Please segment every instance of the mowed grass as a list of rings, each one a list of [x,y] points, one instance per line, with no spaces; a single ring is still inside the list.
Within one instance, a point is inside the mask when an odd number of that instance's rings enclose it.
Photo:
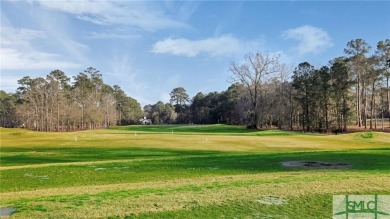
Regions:
[[[41,133],[18,129],[1,129],[0,174],[0,207],[13,207],[17,211],[10,217],[21,218],[183,218],[332,218],[332,194],[390,194],[390,134],[371,132],[340,135],[324,135],[272,130],[268,131],[259,131],[247,130],[243,127],[220,125],[198,126],[170,126],[139,126],[117,127],[105,130],[100,130],[60,133]],[[302,167],[290,168],[280,165],[285,161],[319,161],[348,164],[344,167],[323,169]],[[259,200],[271,197],[282,200],[284,204],[263,204]]]

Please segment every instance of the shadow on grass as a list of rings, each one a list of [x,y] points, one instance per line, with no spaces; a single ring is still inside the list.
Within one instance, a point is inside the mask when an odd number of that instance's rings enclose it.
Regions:
[[[167,149],[145,148],[137,148],[133,147],[127,148],[72,148],[66,147],[68,148],[49,148],[32,150],[31,148],[3,148],[1,158],[1,166],[7,166],[24,165],[37,164],[58,163],[77,162],[100,161],[115,160],[134,159],[153,158],[173,157],[194,156],[202,156],[220,154],[220,152],[214,151],[203,151],[181,150]]]
[[[35,163],[40,162],[44,163],[53,162],[92,161],[108,159],[135,159],[134,162],[120,162],[96,163],[92,165],[47,166],[43,167],[2,170],[0,177],[1,186],[0,192],[62,187],[90,185],[98,185],[118,183],[153,182],[178,179],[189,179],[198,177],[265,173],[299,171],[323,171],[326,175],[326,170],[306,168],[285,168],[280,163],[284,161],[312,161],[341,162],[351,165],[348,171],[372,171],[376,174],[389,174],[390,166],[390,151],[378,150],[356,150],[337,152],[304,152],[257,154],[238,154],[209,152],[151,149],[133,149],[100,150],[96,150],[78,149],[79,156],[69,155],[74,157],[67,158],[50,156],[37,158],[31,157],[9,157],[4,160],[10,164],[17,158],[26,160],[19,160],[18,163]],[[148,160],[136,160],[144,157],[153,158]],[[339,174],[346,170],[342,169]],[[67,151],[71,153],[76,151]]]
[[[346,163],[352,166],[347,169],[358,170],[372,170],[385,171],[389,172],[390,168],[390,153],[388,152],[384,153],[383,150],[372,150],[368,151],[354,151],[332,152],[327,151],[319,152],[300,152],[284,153],[262,154],[238,155],[213,156],[180,158],[175,160],[174,167],[176,169],[182,168],[186,169],[193,168],[208,168],[214,170],[232,170],[252,172],[268,172],[292,170],[313,170],[310,168],[301,167],[291,168],[282,167],[281,162],[288,161],[316,161],[331,162]]]
[[[242,126],[216,124],[214,125],[135,125],[129,126],[113,127],[109,130],[123,130],[135,132],[147,132],[148,134],[159,133],[164,133],[187,134],[208,134],[227,135],[225,134],[234,135],[241,135],[246,134],[262,136],[276,136],[297,135],[302,133],[297,132],[293,132],[278,130],[265,130],[247,129],[246,127]],[[123,133],[116,133],[119,134],[125,134]]]
[[[283,153],[285,152],[273,153],[249,154],[235,154],[230,152],[187,150],[164,149],[148,148],[118,148],[114,149],[92,148],[70,148],[48,149],[41,149],[33,151],[19,148],[20,149],[8,149],[2,150],[1,166],[10,166],[36,164],[78,162],[99,161],[132,160],[149,158],[148,161],[139,160],[141,171],[144,166],[153,166],[157,169],[164,167],[174,170],[183,169],[189,170],[206,169],[217,171],[224,170],[251,172],[285,171],[288,170],[307,170],[307,168],[288,168],[282,167],[280,163],[286,161],[310,161],[339,162],[351,165],[350,169],[365,170],[390,170],[390,150],[387,148],[358,150],[338,151],[298,152]]]

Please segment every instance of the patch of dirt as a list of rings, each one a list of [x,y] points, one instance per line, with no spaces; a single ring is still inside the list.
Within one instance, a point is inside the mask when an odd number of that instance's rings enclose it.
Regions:
[[[257,202],[262,203],[260,204],[273,205],[282,205],[287,203],[287,200],[274,196],[269,196],[267,197],[263,197],[257,200]]]
[[[120,166],[116,167],[113,167],[113,169],[127,169],[130,167],[124,166]]]
[[[38,156],[53,155],[65,155],[59,152],[42,152],[36,151],[32,151],[27,153],[29,155]]]
[[[13,214],[16,210],[16,209],[8,207],[0,207],[0,217],[5,216],[9,216]]]
[[[288,167],[292,168],[297,167],[311,168],[318,169],[336,169],[349,168],[352,166],[351,165],[347,163],[337,162],[333,162],[315,161],[286,161],[281,163],[283,167]]]
[[[30,173],[27,173],[23,175],[24,177],[35,178],[41,180],[46,180],[50,178],[46,175],[34,175]]]

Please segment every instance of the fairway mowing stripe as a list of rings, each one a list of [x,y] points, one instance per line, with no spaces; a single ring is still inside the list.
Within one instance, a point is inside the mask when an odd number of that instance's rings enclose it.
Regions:
[[[163,158],[141,158],[129,159],[113,160],[93,161],[85,161],[75,162],[55,163],[36,164],[28,165],[14,166],[10,166],[0,167],[0,171],[3,170],[12,170],[16,169],[33,168],[37,168],[55,166],[80,166],[93,164],[97,164],[118,163],[125,163],[139,161],[161,160],[172,160],[177,159],[177,156],[167,156]],[[211,155],[196,155],[194,156],[183,156],[180,158],[189,158],[204,157],[208,157]],[[214,157],[219,155],[213,155]]]
[[[364,177],[354,177],[356,173],[350,172],[344,174],[351,176],[342,180],[335,178],[324,180],[328,176],[322,172],[312,172],[306,173],[295,172],[282,174],[279,173],[215,177],[205,178],[204,177],[194,180],[177,180],[158,182],[126,184],[110,185],[104,186],[93,193],[87,191],[88,187],[77,187],[79,191],[63,192],[64,198],[68,202],[55,202],[57,193],[47,194],[55,191],[50,189],[48,191],[44,190],[34,191],[35,197],[27,197],[19,192],[21,203],[25,209],[13,216],[21,218],[32,217],[36,218],[59,217],[73,218],[82,215],[92,217],[113,216],[113,212],[118,216],[125,216],[131,213],[137,214],[150,211],[161,212],[185,208],[196,202],[201,207],[216,204],[220,205],[230,200],[243,201],[255,201],[263,197],[276,196],[288,200],[295,197],[303,198],[317,194],[335,194],[382,191],[390,187],[390,178],[383,176],[371,178],[369,173]],[[106,194],[113,191],[114,194],[133,190],[152,189],[164,188],[166,192],[157,192],[151,191],[137,195],[128,195],[117,198],[98,195],[101,191]],[[12,198],[17,202],[16,193],[7,193],[7,197],[2,195],[2,203],[12,203]],[[78,196],[90,195],[88,199],[84,199],[81,206],[75,206],[74,202],[80,201]],[[291,181],[284,181],[285,175],[296,177]],[[35,206],[43,206],[47,211],[37,211]],[[186,187],[200,187],[200,190],[190,190]],[[110,186],[117,186],[111,187],[112,191],[107,191]],[[351,183],[357,186],[351,188]],[[72,212],[67,208],[72,206]],[[331,172],[336,175],[340,172]],[[99,203],[97,208],[95,200]]]
[[[355,172],[343,172],[343,177],[351,176],[341,180],[336,178],[328,179],[326,175],[333,174],[340,174],[340,171],[327,171],[327,174],[318,171],[314,172],[310,172],[304,172],[272,173],[247,174],[237,175],[213,176],[203,176],[198,178],[169,180],[151,182],[129,183],[112,184],[57,188],[50,188],[38,190],[0,193],[3,202],[22,198],[31,198],[46,197],[62,195],[74,195],[87,194],[91,195],[103,192],[123,190],[138,190],[143,189],[174,188],[186,186],[201,186],[207,184],[220,183],[218,184],[231,183],[240,183],[248,181],[255,180],[255,185],[259,185],[266,188],[272,184],[289,183],[290,179],[294,185],[298,188],[302,187],[302,184],[314,183],[316,182],[324,185],[324,186],[333,181],[340,186],[349,186],[352,181],[362,182],[363,183],[371,188],[390,188],[390,175],[370,178],[370,173],[366,175],[362,173],[357,177]],[[318,191],[326,188],[316,187]],[[345,181],[345,183],[340,184],[340,181]],[[321,182],[323,178],[327,182]],[[334,187],[330,187],[327,189],[331,189]]]
[[[78,166],[94,164],[116,163],[125,162],[141,161],[154,160],[158,160],[156,159],[144,158],[146,159],[138,159],[114,160],[97,161],[77,162],[57,163],[37,164],[30,165],[14,166],[0,167],[0,170],[11,170],[16,169],[33,168],[37,168],[55,166],[74,166],[74,165]]]
[[[129,131],[114,133],[110,130],[94,130],[88,131],[70,133],[47,133],[29,132],[17,137],[5,133],[1,133],[2,145],[4,148],[13,149],[20,147],[33,150],[37,148],[42,149],[59,147],[64,148],[75,148],[79,147],[88,148],[121,148],[144,147],[146,145],[150,148],[167,148],[171,149],[208,151],[251,152],[277,151],[284,150],[288,151],[331,150],[374,148],[390,147],[390,134],[374,132],[374,139],[361,139],[357,134],[333,135],[313,135],[305,134],[280,136],[266,135],[262,136],[252,135],[215,135],[212,133],[193,134],[189,133],[179,135],[167,133],[158,133],[152,134],[148,132],[141,133],[136,137]],[[74,135],[77,133],[78,141],[74,142]],[[208,141],[204,142],[207,135]],[[17,129],[9,131],[15,132]],[[25,133],[21,129],[20,132]],[[8,154],[5,151],[4,155]]]

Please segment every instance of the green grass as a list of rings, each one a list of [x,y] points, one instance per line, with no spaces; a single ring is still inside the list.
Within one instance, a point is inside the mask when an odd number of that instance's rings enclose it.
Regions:
[[[18,211],[11,217],[20,218],[78,218],[87,216],[93,218],[99,217],[114,218],[332,218],[332,194],[390,194],[390,134],[371,132],[340,135],[323,135],[273,130],[265,131],[246,130],[244,127],[220,125],[200,126],[139,126],[117,127],[106,130],[98,130],[67,133],[41,133],[18,129],[1,129],[0,174],[0,206],[12,206]],[[280,164],[285,161],[320,161],[349,164],[347,168],[338,169],[288,168]],[[260,203],[259,199],[272,196],[287,201],[282,205],[268,205]]]
[[[205,207],[200,207],[195,203],[191,206],[189,210],[182,210],[170,211],[162,213],[144,213],[139,216],[143,218],[192,218],[212,218],[229,217],[233,215],[237,218],[281,218],[279,219],[290,218],[293,214],[295,218],[328,218],[332,213],[331,208],[332,196],[328,195],[323,195],[319,196],[310,196],[305,198],[304,200],[299,198],[289,199],[289,205],[268,205],[260,204],[255,201],[231,201],[218,205],[213,205]]]
[[[265,154],[235,155],[226,154],[222,155],[192,156],[182,155],[178,152],[175,157],[165,158],[157,158],[149,160],[133,159],[133,162],[120,162],[97,164],[81,165],[59,166],[51,166],[36,168],[27,168],[4,170],[2,172],[2,184],[0,192],[19,191],[38,189],[93,185],[98,185],[118,183],[147,182],[184,178],[225,175],[296,171],[297,170],[306,171],[305,169],[299,168],[291,168],[287,169],[281,166],[280,162],[293,160],[318,161],[330,161],[350,164],[353,166],[347,171],[374,171],[378,173],[387,173],[390,169],[390,150],[362,150],[358,151],[289,153]]]
[[[214,152],[200,151],[184,151],[164,149],[148,148],[106,148],[108,149],[100,148],[69,148],[63,147],[61,148],[41,148],[43,149],[36,148],[32,153],[30,148],[19,148],[15,149],[9,148],[2,149],[2,153],[5,153],[1,160],[2,166],[10,166],[21,165],[38,164],[57,163],[98,161],[127,160],[139,159],[164,158],[176,156],[195,155],[206,155]]]
[[[370,139],[374,138],[374,133],[370,131],[371,132],[366,132],[359,135],[357,136],[365,139]]]
[[[158,133],[179,134],[198,134],[205,133],[203,134],[222,135],[245,135],[268,136],[283,136],[300,135],[300,132],[293,132],[277,130],[268,130],[260,131],[252,129],[247,129],[246,127],[242,126],[228,125],[217,124],[213,125],[146,125],[131,126],[121,127],[114,127],[110,129],[122,130],[126,130],[136,132]]]
[[[214,133],[218,134],[247,133],[252,133],[256,130],[249,130],[242,126],[238,126],[216,125],[151,125],[143,126],[145,125],[141,125],[137,126],[115,127],[110,129],[126,130],[142,132],[173,133],[187,133],[209,133],[207,134]]]

